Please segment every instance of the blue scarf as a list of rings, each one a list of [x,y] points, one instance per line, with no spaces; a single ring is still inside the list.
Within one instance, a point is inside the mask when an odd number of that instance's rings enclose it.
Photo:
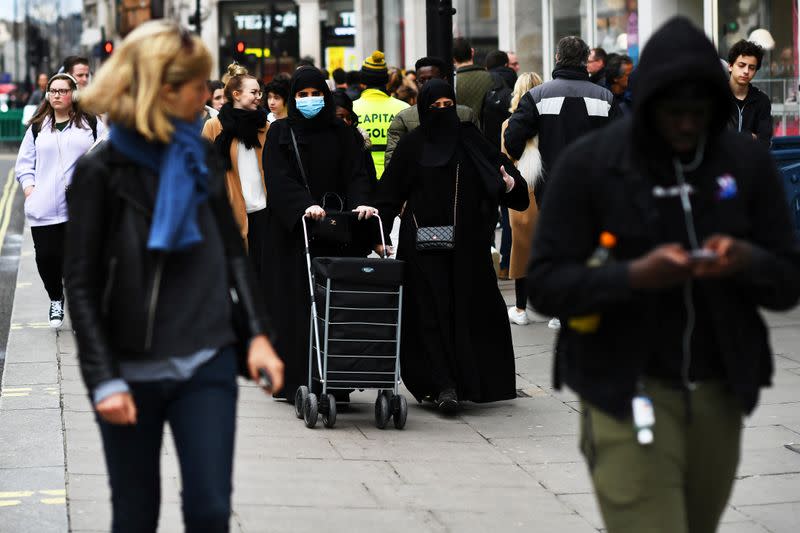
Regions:
[[[157,173],[159,181],[152,223],[147,245],[148,249],[171,252],[184,250],[204,240],[197,223],[198,206],[208,198],[208,169],[205,163],[206,153],[205,144],[200,134],[202,120],[192,123],[180,120],[172,120],[175,130],[170,144],[149,143],[137,131],[117,125],[111,126],[109,139],[114,148],[127,157]]]

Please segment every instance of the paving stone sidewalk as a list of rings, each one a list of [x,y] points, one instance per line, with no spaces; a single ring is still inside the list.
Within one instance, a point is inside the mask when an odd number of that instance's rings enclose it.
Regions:
[[[578,402],[570,392],[555,393],[550,387],[552,332],[543,320],[525,327],[513,326],[520,399],[488,405],[467,405],[457,418],[443,418],[431,408],[411,403],[406,430],[377,430],[373,424],[373,394],[355,394],[355,406],[340,415],[335,429],[306,429],[288,404],[267,398],[257,388],[243,382],[240,391],[235,468],[232,527],[235,532],[305,531],[458,532],[557,531],[561,533],[581,533],[602,530],[586,470],[577,448]],[[30,234],[26,231],[0,399],[0,533],[108,531],[110,522],[109,491],[97,426],[78,372],[75,343],[68,324],[57,333],[47,328],[45,314],[48,303],[35,269]],[[775,387],[764,392],[760,409],[746,421],[743,456],[733,497],[720,530],[724,533],[778,532],[795,533],[800,525],[800,454],[788,448],[793,442],[800,450],[800,312],[769,318],[776,359]],[[166,439],[163,454],[163,503],[160,532],[182,532],[180,512],[180,477],[171,437]],[[507,301],[513,300],[513,284],[501,283]]]

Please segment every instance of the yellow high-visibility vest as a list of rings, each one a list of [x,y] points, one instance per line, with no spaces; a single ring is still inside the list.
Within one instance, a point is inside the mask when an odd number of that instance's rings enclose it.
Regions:
[[[359,127],[366,131],[372,144],[372,155],[378,179],[382,176],[384,169],[384,159],[387,140],[387,133],[394,116],[400,111],[410,106],[406,103],[393,97],[378,89],[366,89],[362,93],[360,98],[353,103],[353,111],[359,118]]]

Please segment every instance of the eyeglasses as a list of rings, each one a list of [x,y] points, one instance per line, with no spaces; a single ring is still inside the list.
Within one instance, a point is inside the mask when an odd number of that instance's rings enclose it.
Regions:
[[[52,88],[48,90],[48,92],[51,96],[65,96],[73,90],[69,89],[56,89]]]

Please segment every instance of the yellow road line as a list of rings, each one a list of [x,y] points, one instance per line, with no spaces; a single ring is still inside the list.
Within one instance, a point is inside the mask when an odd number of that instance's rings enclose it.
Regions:
[[[0,251],[2,251],[2,246],[4,242],[10,221],[14,197],[18,189],[19,185],[14,176],[13,169],[10,169],[4,189],[3,197],[0,201],[0,215],[2,215],[2,220],[0,223]]]
[[[11,196],[10,192],[12,187],[12,181],[15,181],[14,176],[13,169],[10,169],[5,183],[3,187],[3,192],[1,197],[0,195],[0,218],[5,212],[6,205],[9,203]]]
[[[65,504],[66,502],[66,498],[62,497],[57,497],[59,498],[52,498],[40,499],[41,503],[48,505],[58,505]]]
[[[37,491],[41,494],[52,496],[65,496],[66,494],[66,490],[64,489],[58,489],[56,490],[43,490]]]
[[[6,392],[28,392],[32,391],[32,388],[28,387],[19,387],[13,388],[7,387],[4,389],[2,389]]]
[[[15,492],[0,492],[0,498],[23,498],[32,496],[35,493],[32,491],[17,491]]]
[[[0,500],[0,507],[7,507],[19,505],[22,502],[19,500]]]
[[[25,397],[29,396],[29,393],[7,393],[6,392],[2,393],[3,398],[4,397]]]

